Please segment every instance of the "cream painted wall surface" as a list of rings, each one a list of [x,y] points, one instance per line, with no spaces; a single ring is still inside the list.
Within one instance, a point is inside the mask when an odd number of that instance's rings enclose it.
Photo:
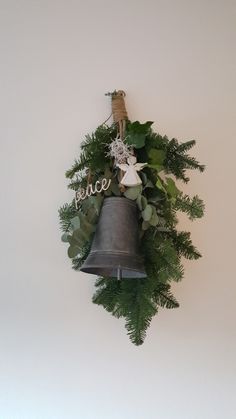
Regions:
[[[138,0],[102,1],[56,0],[0,0],[1,89],[1,257],[0,308],[0,419],[236,419],[236,376],[235,353],[236,349],[235,312],[236,291],[235,260],[235,161],[236,143],[235,112],[236,86],[235,77],[236,1]],[[192,225],[181,216],[181,227],[192,230],[194,242],[205,256],[200,261],[185,263],[185,280],[172,287],[181,305],[176,311],[161,310],[152,323],[143,347],[134,347],[126,335],[123,323],[91,303],[95,278],[71,270],[65,247],[60,241],[57,212],[59,206],[72,197],[66,189],[65,170],[71,165],[84,135],[94,129],[110,114],[110,104],[105,92],[120,88],[126,90],[129,115],[132,120],[155,120],[155,130],[181,140],[195,138],[199,140],[193,154],[208,166],[204,175],[193,174],[192,180],[185,190],[192,194],[199,193],[206,203],[206,217]]]

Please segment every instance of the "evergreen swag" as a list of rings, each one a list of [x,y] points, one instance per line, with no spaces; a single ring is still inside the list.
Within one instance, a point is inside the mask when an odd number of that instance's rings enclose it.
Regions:
[[[151,128],[152,122],[141,123],[127,121],[124,141],[133,146],[138,162],[148,162],[147,166],[140,173],[143,185],[120,189],[117,177],[117,169],[108,153],[110,143],[117,135],[117,124],[109,126],[104,124],[98,127],[92,135],[87,135],[81,146],[81,154],[66,175],[70,182],[68,186],[72,191],[87,185],[89,171],[89,177],[93,183],[104,177],[111,179],[111,185],[107,191],[90,197],[81,202],[77,211],[74,201],[61,207],[59,213],[61,228],[63,232],[62,241],[69,243],[68,255],[72,260],[72,267],[78,271],[88,255],[102,204],[105,196],[121,196],[136,201],[139,211],[139,222],[141,245],[147,277],[142,279],[117,279],[105,277],[98,278],[95,284],[96,291],[93,297],[93,303],[100,305],[117,318],[125,317],[125,325],[131,340],[136,345],[142,345],[147,330],[152,318],[157,312],[159,307],[174,308],[180,306],[170,291],[170,281],[180,281],[183,276],[182,256],[188,259],[198,259],[201,255],[192,243],[189,232],[177,231],[177,212],[182,211],[192,220],[203,217],[204,203],[197,195],[191,198],[178,189],[172,177],[187,183],[189,179],[186,174],[187,169],[196,169],[203,173],[204,167],[195,158],[188,155],[188,151],[195,145],[195,140],[179,143],[175,138],[171,139],[156,133]]]

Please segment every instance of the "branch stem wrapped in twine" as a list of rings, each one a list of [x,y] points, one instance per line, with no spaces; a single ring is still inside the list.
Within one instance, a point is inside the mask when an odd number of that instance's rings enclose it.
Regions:
[[[107,94],[111,96],[112,102],[112,113],[114,122],[117,123],[120,137],[123,141],[125,132],[126,120],[128,120],[128,115],[126,110],[124,96],[125,98],[125,93],[122,89],[117,91],[112,92],[114,93],[109,93]]]
[[[113,120],[118,126],[119,135],[121,140],[124,140],[126,124],[126,122],[128,119],[128,115],[126,110],[124,96],[125,98],[125,93],[122,89],[117,91],[112,92],[114,93],[108,93],[109,96],[111,96],[112,102],[112,110]],[[122,179],[124,174],[122,170],[120,170],[118,176],[119,181]],[[125,187],[124,186],[120,184],[119,186],[122,193],[123,191],[124,193]]]

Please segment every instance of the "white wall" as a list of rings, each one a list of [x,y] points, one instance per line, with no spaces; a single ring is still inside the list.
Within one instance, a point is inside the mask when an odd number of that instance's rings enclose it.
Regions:
[[[235,154],[236,150],[235,107],[235,39],[236,1],[150,0],[91,1],[67,0],[0,0],[1,86],[1,235],[0,334],[0,419],[232,419],[236,418],[235,385],[235,352],[236,346],[235,317]],[[84,134],[93,130],[110,114],[110,102],[103,94],[114,89],[124,89],[127,94],[126,102],[131,120],[156,120],[155,129],[183,140],[194,138],[199,140],[193,154],[208,166],[204,175],[195,174],[185,190],[192,194],[198,193],[206,200],[206,217],[191,225],[185,218],[181,218],[182,228],[192,229],[194,242],[205,256],[199,261],[185,263],[186,273],[183,282],[172,287],[182,306],[176,311],[161,310],[152,323],[145,343],[142,347],[133,347],[126,335],[123,322],[113,318],[101,308],[91,303],[94,278],[71,270],[65,247],[60,241],[57,214],[58,207],[73,196],[66,188],[64,173],[75,157]]]

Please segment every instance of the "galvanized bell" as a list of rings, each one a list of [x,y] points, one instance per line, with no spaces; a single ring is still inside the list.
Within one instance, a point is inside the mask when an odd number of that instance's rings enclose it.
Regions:
[[[89,255],[80,270],[84,272],[102,276],[107,276],[120,278],[145,278],[146,274],[142,258],[139,247],[138,216],[136,202],[122,197],[110,197],[104,199],[104,201],[91,249]]]

